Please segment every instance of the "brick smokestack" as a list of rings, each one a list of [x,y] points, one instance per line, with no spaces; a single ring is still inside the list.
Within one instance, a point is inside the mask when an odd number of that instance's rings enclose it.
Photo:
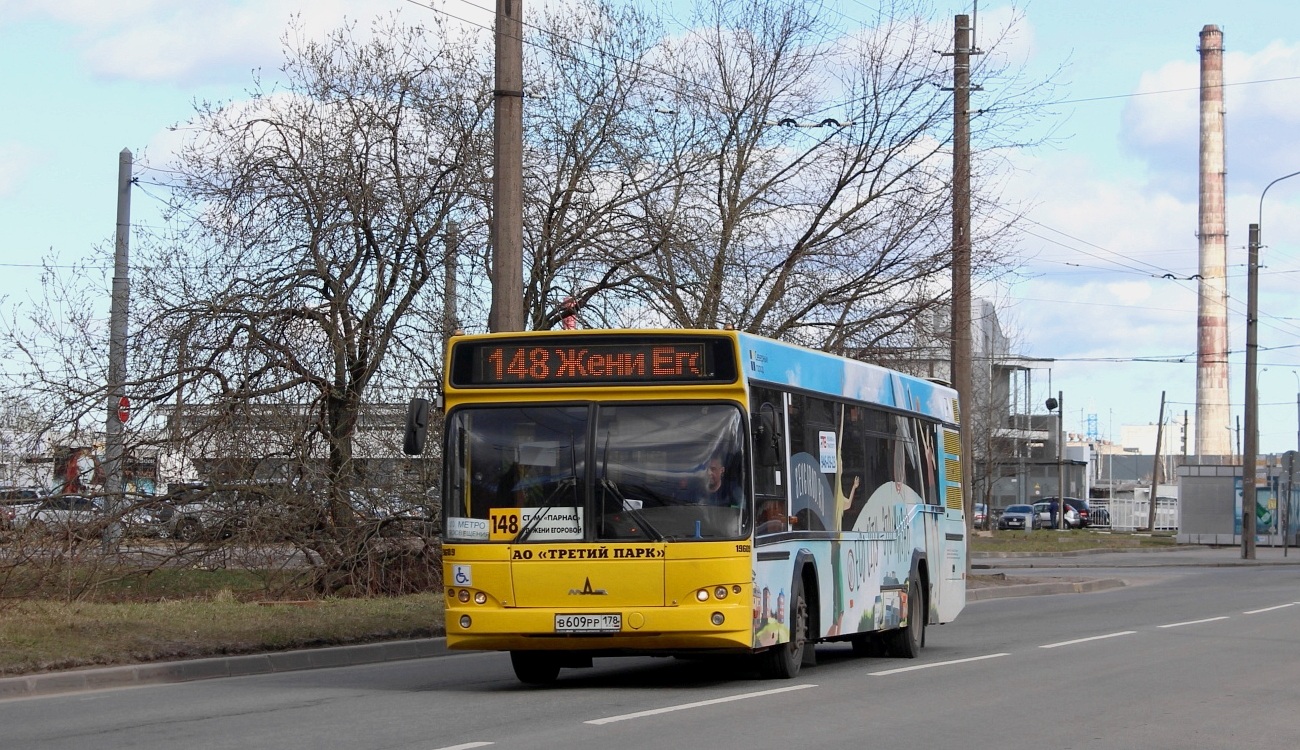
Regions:
[[[1226,231],[1224,135],[1223,36],[1217,25],[1205,25],[1200,34],[1200,133],[1199,186],[1199,289],[1195,451],[1197,455],[1233,455],[1230,426],[1226,267]]]

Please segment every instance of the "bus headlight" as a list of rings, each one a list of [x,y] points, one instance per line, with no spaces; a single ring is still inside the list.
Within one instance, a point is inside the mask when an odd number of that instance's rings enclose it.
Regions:
[[[718,586],[714,591],[714,595],[716,599],[721,600],[725,599],[728,594],[728,589],[724,586]]]
[[[696,597],[698,601],[703,602],[707,601],[709,597],[709,592],[705,589],[701,589],[696,592]]]
[[[481,591],[475,593],[474,598],[475,603],[481,605],[486,603],[487,597],[485,593]]]
[[[460,626],[464,629],[468,629],[471,624],[471,619],[469,615],[462,615],[459,620]]]
[[[724,623],[725,619],[723,613],[719,612],[713,612],[711,618],[712,624],[716,626],[720,626]]]
[[[470,599],[470,593],[468,589],[461,589],[458,594],[458,600],[463,603],[468,603]]]

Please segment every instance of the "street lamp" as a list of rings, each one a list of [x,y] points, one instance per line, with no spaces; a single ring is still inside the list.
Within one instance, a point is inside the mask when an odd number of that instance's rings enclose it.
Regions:
[[[1048,398],[1045,404],[1049,414],[1056,410],[1058,418],[1057,455],[1058,491],[1057,500],[1059,508],[1058,513],[1059,522],[1061,531],[1066,528],[1066,507],[1064,486],[1063,452],[1064,447],[1063,418],[1064,413],[1063,398],[1063,392],[1058,391],[1058,398]]]
[[[1245,384],[1245,435],[1242,465],[1242,558],[1255,560],[1256,502],[1256,465],[1258,451],[1257,330],[1259,252],[1261,244],[1262,211],[1264,198],[1270,188],[1279,182],[1300,175],[1299,170],[1275,179],[1267,185],[1261,193],[1257,223],[1251,224],[1249,228]]]

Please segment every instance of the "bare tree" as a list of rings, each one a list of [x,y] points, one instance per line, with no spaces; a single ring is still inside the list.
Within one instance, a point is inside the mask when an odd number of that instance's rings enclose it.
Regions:
[[[461,233],[482,223],[475,198],[483,193],[489,73],[473,40],[456,38],[448,28],[411,26],[392,19],[376,23],[367,40],[350,25],[317,42],[289,33],[282,83],[270,89],[258,81],[248,101],[226,106],[203,103],[189,126],[196,130],[172,166],[173,216],[188,217],[183,237],[156,248],[137,265],[153,279],[139,308],[149,311],[135,349],[157,353],[158,397],[219,406],[222,416],[251,415],[287,426],[278,444],[269,428],[253,431],[265,444],[247,446],[257,459],[281,455],[299,495],[318,495],[323,511],[303,545],[334,572],[348,572],[361,554],[350,493],[360,486],[355,455],[360,420],[367,409],[385,401],[385,385],[414,382],[433,371],[442,327],[440,295],[447,223],[458,219]],[[194,437],[228,426],[228,419],[200,422]],[[278,419],[271,417],[281,405],[293,405]]]
[[[545,190],[535,190],[534,288],[545,290],[558,275],[586,276],[582,304],[597,309],[604,324],[710,327],[726,324],[839,352],[898,345],[915,317],[947,296],[951,98],[943,89],[949,75],[948,60],[934,52],[949,45],[942,35],[949,26],[927,19],[928,3],[900,0],[881,10],[877,27],[859,30],[842,28],[844,18],[825,6],[703,0],[685,31],[648,47],[635,22],[589,26],[577,55],[571,26],[564,46],[548,41],[564,35],[550,26],[536,35],[555,66],[580,69],[557,78],[572,85],[548,85],[545,108],[550,141],[530,140],[535,151],[558,155],[536,179]],[[1018,123],[1004,117],[981,132],[994,146],[1020,138]],[[535,327],[555,323],[555,298],[544,305],[533,302]],[[555,251],[559,247],[597,249],[597,265]],[[990,268],[998,255],[986,245],[981,260]],[[586,164],[608,164],[599,178]],[[567,234],[548,222],[562,216]]]
[[[661,42],[659,26],[636,4],[616,6],[601,0],[584,0],[541,10],[532,24],[528,60],[529,79],[526,118],[525,244],[527,255],[525,307],[531,329],[553,328],[566,315],[580,309],[588,326],[615,325],[622,301],[636,294],[627,288],[636,282],[636,262],[649,258],[655,250],[642,241],[644,218],[640,208],[647,197],[670,186],[677,176],[657,167],[656,96],[645,60]]]

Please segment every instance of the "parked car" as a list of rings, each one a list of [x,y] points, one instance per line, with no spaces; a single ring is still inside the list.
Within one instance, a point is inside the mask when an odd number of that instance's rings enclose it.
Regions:
[[[1089,525],[1093,527],[1107,528],[1111,526],[1111,519],[1109,511],[1107,507],[1100,506],[1090,509]]]
[[[0,504],[21,504],[28,501],[41,499],[49,495],[43,488],[37,487],[31,487],[5,486],[0,488]]]
[[[165,532],[159,535],[187,542],[192,542],[204,539],[217,539],[230,537],[238,531],[248,527],[250,515],[260,504],[253,499],[256,493],[251,490],[225,488],[215,489],[202,484],[186,484],[172,487],[164,498],[170,509],[170,515],[164,510],[158,516]]]
[[[143,537],[167,537],[171,535],[176,508],[164,498],[138,498],[123,513],[122,519],[125,533],[130,536]]]
[[[1034,504],[1033,509],[1038,517],[1041,528],[1055,529],[1060,528],[1060,522],[1058,516],[1060,504],[1055,500],[1043,501]],[[1065,524],[1067,529],[1081,529],[1082,523],[1079,513],[1067,503],[1065,517]]]
[[[1031,530],[1040,528],[1040,522],[1034,506],[1018,504],[1008,506],[1003,512],[998,521],[998,530]]]
[[[1070,497],[1066,497],[1065,501],[1068,506],[1076,511],[1079,517],[1080,521],[1079,527],[1085,527],[1090,526],[1091,510],[1088,500]],[[1057,497],[1046,497],[1039,502],[1055,502]]]
[[[977,530],[988,530],[989,524],[988,508],[986,504],[980,503],[975,503],[972,521],[972,527]]]
[[[40,487],[23,487],[7,486],[0,488],[0,531],[7,531],[18,527],[21,522],[17,519],[21,516],[25,520],[48,494]]]
[[[49,534],[68,537],[92,538],[101,534],[109,520],[101,500],[77,495],[56,495],[43,498],[29,513],[16,515],[14,519],[15,527],[30,534]]]

